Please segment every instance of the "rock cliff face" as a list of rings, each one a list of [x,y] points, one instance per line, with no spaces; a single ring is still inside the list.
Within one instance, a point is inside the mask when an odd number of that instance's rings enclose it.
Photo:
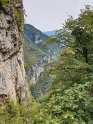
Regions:
[[[26,91],[25,75],[23,59],[23,51],[22,47],[23,37],[22,25],[23,17],[23,11],[22,0],[0,0],[0,105],[1,107],[3,103],[4,105],[5,99],[5,97],[9,97],[15,102],[20,101],[25,99]]]
[[[37,83],[37,79],[38,80],[41,73],[44,72],[44,62],[42,57],[40,60],[41,61],[39,61],[33,65],[32,64],[31,68],[28,69],[27,74],[28,75],[30,80],[30,84],[33,85]]]
[[[47,64],[53,62],[57,60],[57,54],[54,54],[54,55],[50,57],[46,56],[40,58],[38,62],[32,65],[27,71],[27,75],[29,76],[30,82],[31,85],[35,85],[40,77],[41,73],[43,73],[45,70],[44,66],[45,66],[47,62]]]

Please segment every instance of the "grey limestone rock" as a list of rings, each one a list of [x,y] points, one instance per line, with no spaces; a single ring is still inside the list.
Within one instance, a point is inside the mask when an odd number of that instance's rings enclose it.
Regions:
[[[9,97],[16,103],[18,99],[19,100],[24,100],[26,96],[26,84],[27,86],[25,79],[25,74],[23,58],[23,51],[22,47],[23,37],[23,32],[18,30],[18,27],[17,22],[15,18],[15,12],[13,8],[14,5],[12,3],[10,8],[9,5],[3,9],[2,10],[0,13],[0,106],[5,102],[4,98],[8,96]],[[9,23],[10,22],[12,23]]]

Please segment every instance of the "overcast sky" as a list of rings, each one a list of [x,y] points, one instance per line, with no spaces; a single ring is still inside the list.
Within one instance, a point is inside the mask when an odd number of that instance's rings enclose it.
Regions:
[[[48,31],[56,29],[60,29],[62,24],[68,17],[68,15],[72,15],[75,19],[77,17],[80,12],[80,9],[84,8],[84,5],[93,5],[93,0],[24,0],[24,7],[26,11],[27,16],[25,22],[31,24],[42,31]]]

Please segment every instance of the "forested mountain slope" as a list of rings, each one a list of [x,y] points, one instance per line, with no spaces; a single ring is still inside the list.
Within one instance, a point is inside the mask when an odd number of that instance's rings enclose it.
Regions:
[[[49,55],[47,46],[45,45],[47,40],[48,40],[49,37],[48,36],[44,34],[33,26],[28,24],[25,24],[24,29],[24,39],[25,37],[24,46],[24,51],[26,63],[28,63],[28,65],[34,64],[38,62],[39,59],[45,56],[48,56]]]
[[[51,43],[48,43],[48,40],[50,37],[46,35],[39,30],[37,29],[33,26],[29,24],[25,24],[24,29],[24,39],[25,37],[24,46],[24,51],[26,52],[24,52],[26,59],[24,60],[26,60],[30,59],[30,61],[31,63],[28,64],[32,64],[32,62],[33,60],[33,64],[38,61],[40,58],[41,56],[41,58],[45,56],[52,56],[57,53],[58,53],[59,48],[58,43],[53,43],[55,44]],[[28,55],[27,52],[29,52],[29,56],[30,56],[31,54],[33,59],[30,58],[32,57],[26,57]]]
[[[26,71],[28,76],[30,80],[31,87],[31,91],[33,96],[36,97],[38,96],[39,97],[45,93],[49,86],[50,78],[45,76],[45,68],[44,66],[48,63],[55,61],[58,53],[59,51],[59,47],[58,43],[54,43],[50,42],[49,44],[48,39],[51,37],[48,37],[48,36],[44,34],[33,26],[28,24],[26,24],[24,28],[24,39],[25,37],[24,45],[24,49],[25,65]],[[45,80],[44,82],[44,78],[46,78]]]
[[[32,42],[36,43],[44,41],[48,39],[49,37],[49,36],[43,33],[39,30],[33,26],[29,24],[25,24],[24,29],[25,36],[26,34]]]

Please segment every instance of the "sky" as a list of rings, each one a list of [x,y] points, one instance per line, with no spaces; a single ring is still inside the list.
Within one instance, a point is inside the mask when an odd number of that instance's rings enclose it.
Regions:
[[[80,13],[80,9],[83,9],[84,7],[84,5],[92,5],[93,7],[93,0],[23,0],[24,2],[24,8],[26,11],[27,17],[25,17],[25,23],[28,23],[34,26],[40,30],[44,32],[45,31],[49,31],[57,29],[60,29],[62,27],[62,23],[66,22],[65,21],[68,17],[68,15],[72,15],[75,18],[77,18],[79,13]]]

